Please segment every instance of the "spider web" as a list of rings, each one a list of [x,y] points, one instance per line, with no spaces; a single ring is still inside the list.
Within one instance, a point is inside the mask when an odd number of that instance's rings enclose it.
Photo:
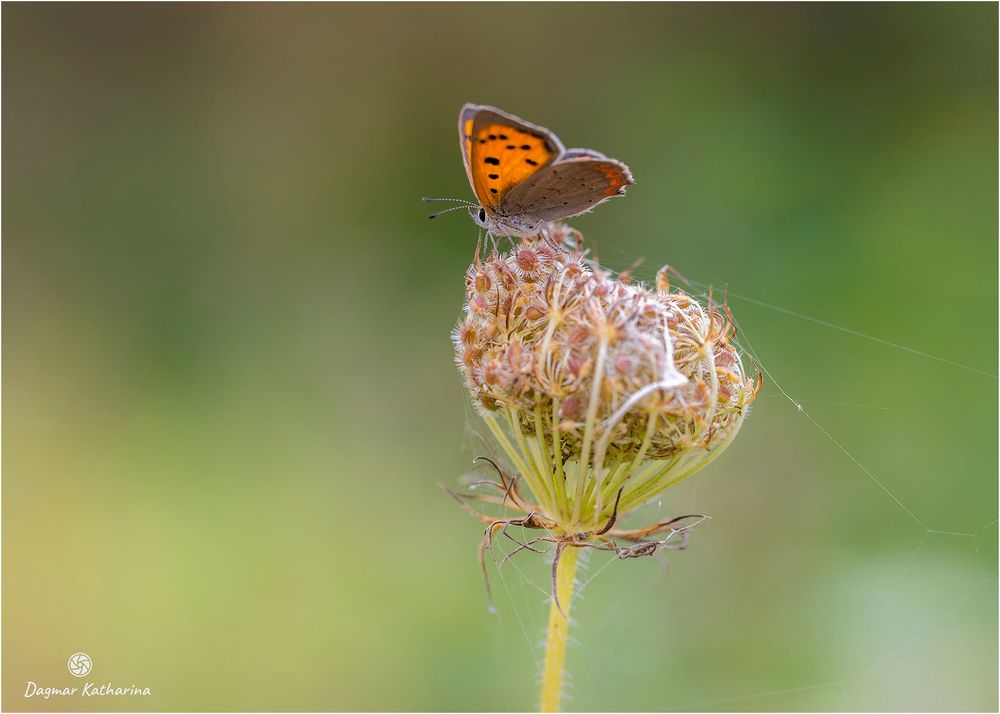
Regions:
[[[788,323],[810,325],[840,339],[877,346],[927,363],[929,369],[958,370],[982,382],[984,399],[993,399],[998,375],[984,368],[935,354],[727,289],[727,300],[733,306],[740,350],[765,377],[765,389],[752,408],[758,422],[762,413],[784,412],[785,424],[799,436],[806,430],[818,438],[823,460],[840,460],[834,468],[839,478],[855,480],[851,487],[866,509],[880,507],[875,499],[881,499],[899,516],[891,525],[894,541],[911,542],[894,558],[878,557],[876,569],[853,596],[861,631],[866,623],[884,623],[859,636],[845,637],[828,645],[844,652],[833,658],[841,664],[825,678],[776,673],[759,679],[784,680],[784,686],[756,687],[716,676],[686,690],[704,692],[704,696],[670,698],[671,666],[635,662],[635,668],[665,681],[666,689],[647,705],[658,710],[823,709],[955,709],[957,703],[929,686],[938,699],[916,701],[885,692],[913,684],[915,694],[928,691],[928,685],[917,681],[936,669],[926,663],[940,652],[951,653],[955,645],[989,653],[975,682],[993,681],[992,691],[979,685],[981,697],[962,700],[963,709],[996,709],[997,571],[995,552],[986,547],[997,535],[995,493],[969,493],[967,499],[990,498],[990,519],[957,530],[937,510],[922,508],[863,453],[864,441],[843,436],[823,410],[847,411],[868,431],[873,416],[920,415],[938,419],[965,418],[968,409],[918,409],[806,392],[788,385],[773,363],[773,349],[758,345],[743,323],[743,312],[749,305]],[[675,594],[673,581],[664,588],[662,568],[633,572],[634,564],[618,561],[613,554],[592,553],[581,559],[571,632],[589,644],[568,651],[565,705],[572,707],[572,673],[588,672],[610,681],[607,653],[588,655],[596,646],[594,641],[629,643],[621,623],[632,603],[620,592],[651,591],[667,596]],[[501,587],[494,589],[514,615],[539,672],[549,594],[549,559],[534,558],[534,564],[516,557],[494,572]],[[709,475],[700,474],[656,502],[639,509],[637,522],[646,523],[665,515],[713,510],[702,494]],[[686,269],[682,285],[690,294],[720,303],[724,282]],[[587,605],[586,596],[597,579],[614,581],[613,588],[598,595],[600,613]],[[967,656],[955,668],[940,667],[940,675],[960,678],[977,659]],[[885,519],[863,515],[861,527],[886,526]],[[601,709],[599,697],[586,696],[588,708]],[[711,546],[697,546],[701,533],[692,538],[693,550],[709,550]],[[495,557],[503,559],[510,549],[502,544]],[[696,555],[674,554],[671,563]],[[781,539],[767,547],[782,548]],[[717,547],[713,555],[725,559]],[[665,511],[664,499],[673,504]],[[754,437],[743,435],[737,443]]]
[[[986,535],[998,522],[996,516],[987,523],[967,532],[937,527],[932,515],[918,514],[905,500],[892,489],[806,408],[807,404],[943,415],[937,412],[843,402],[798,399],[786,390],[773,372],[769,369],[738,321],[733,319],[742,334],[739,344],[778,392],[769,396],[781,398],[826,439],[847,459],[851,467],[869,479],[875,487],[914,523],[921,532],[913,551],[906,560],[883,603],[882,611],[888,608],[931,538],[968,538],[972,548],[977,554]],[[753,700],[831,688],[848,688],[852,681],[864,677],[905,652],[927,642],[936,635],[978,629],[997,630],[996,621],[963,626],[947,627],[949,618],[976,595],[996,585],[995,571],[989,572],[984,568],[983,577],[972,582],[964,594],[949,603],[941,613],[918,626],[915,633],[881,654],[858,651],[849,660],[859,664],[846,666],[836,679],[715,699],[687,703],[684,708],[696,709],[706,707],[743,703]],[[913,355],[995,380],[998,376],[991,372],[798,312],[739,294],[728,293],[728,298],[753,305]],[[689,280],[702,299],[708,299],[711,284],[719,285],[719,280],[708,283]],[[996,708],[994,703],[985,703],[987,708]]]

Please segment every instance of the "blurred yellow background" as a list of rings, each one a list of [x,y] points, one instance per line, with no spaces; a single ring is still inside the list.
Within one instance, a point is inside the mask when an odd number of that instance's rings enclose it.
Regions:
[[[997,710],[997,7],[991,4],[739,5],[713,4],[3,5],[3,705],[4,709],[236,710],[533,709],[546,603],[547,560],[524,553],[494,581],[500,617],[489,617],[474,554],[481,529],[434,485],[469,471],[483,431],[460,386],[449,341],[478,230],[461,214],[429,222],[420,195],[470,196],[457,147],[455,120],[462,102],[488,102],[554,129],[569,146],[590,146],[630,163],[637,181],[627,196],[574,221],[609,266],[620,269],[645,256],[641,277],[668,262],[695,285],[727,286],[744,345],[752,346],[770,375],[739,440],[714,466],[635,517],[635,523],[694,510],[713,516],[663,574],[656,561],[590,558],[568,658],[571,710]],[[93,657],[95,681],[152,688],[146,698],[25,699],[26,682],[72,687],[65,660],[79,650]],[[792,315],[789,311],[876,337],[879,342]]]

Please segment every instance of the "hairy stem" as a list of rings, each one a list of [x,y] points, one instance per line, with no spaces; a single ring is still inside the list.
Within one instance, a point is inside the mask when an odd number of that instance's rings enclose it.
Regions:
[[[553,477],[560,519],[569,519],[569,503],[566,490],[566,478],[564,468],[564,463],[558,427],[558,419],[560,400],[556,397],[550,416],[550,428],[552,436],[552,455],[557,469]]]
[[[576,568],[581,548],[567,547],[562,553],[556,576],[556,590],[563,613],[559,609],[554,598],[550,605],[546,643],[546,654],[543,672],[540,711],[545,712],[559,712],[561,699],[566,645],[568,637],[569,624]]]

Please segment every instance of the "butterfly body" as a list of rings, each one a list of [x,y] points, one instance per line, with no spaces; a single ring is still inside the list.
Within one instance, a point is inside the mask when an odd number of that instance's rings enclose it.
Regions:
[[[538,234],[550,223],[587,212],[609,198],[624,194],[626,187],[634,182],[628,167],[623,163],[588,149],[566,149],[555,133],[490,106],[466,104],[459,114],[459,139],[468,178],[479,204],[468,208],[474,221],[493,235],[522,236]]]

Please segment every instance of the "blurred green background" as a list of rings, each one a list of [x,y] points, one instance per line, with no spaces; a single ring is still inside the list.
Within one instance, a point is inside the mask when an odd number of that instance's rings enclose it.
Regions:
[[[663,574],[656,561],[591,558],[569,653],[570,710],[997,710],[997,5],[990,4],[793,5],[463,4],[351,5],[3,5],[3,705],[5,709],[503,710],[535,708],[546,601],[547,560],[527,552],[494,581],[500,617],[489,617],[474,554],[481,529],[434,486],[469,471],[483,431],[460,386],[449,341],[477,231],[462,214],[429,223],[420,195],[469,196],[454,125],[465,101],[492,103],[558,131],[568,145],[591,146],[629,162],[638,181],[626,197],[574,221],[612,268],[646,257],[640,276],[668,262],[692,282],[728,287],[737,321],[770,375],[739,440],[714,466],[632,519],[635,524],[696,509],[713,517]],[[151,687],[149,698],[24,699],[26,682],[71,687],[65,659],[78,650],[93,657],[95,681]],[[877,342],[766,307],[761,302],[877,337]]]

